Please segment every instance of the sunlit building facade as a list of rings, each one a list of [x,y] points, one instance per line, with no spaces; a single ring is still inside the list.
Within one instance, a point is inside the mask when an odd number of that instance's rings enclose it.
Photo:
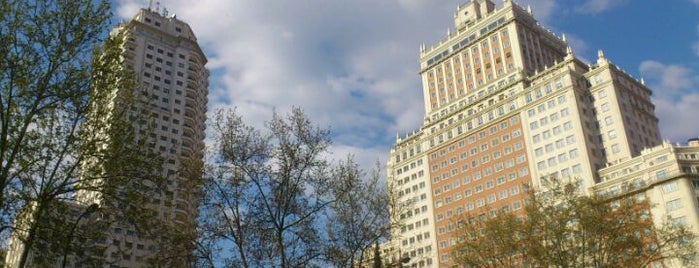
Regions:
[[[171,230],[176,233],[139,232],[143,227],[117,215],[109,215],[109,209],[129,210],[133,204],[112,204],[104,200],[100,191],[81,190],[75,194],[76,204],[67,204],[66,221],[72,231],[66,243],[64,257],[54,261],[56,267],[80,267],[85,267],[78,259],[96,259],[108,268],[127,267],[191,267],[199,200],[201,193],[200,184],[203,160],[209,72],[205,67],[207,60],[190,26],[173,15],[149,9],[140,9],[132,20],[121,24],[113,29],[111,35],[123,37],[122,56],[125,64],[135,72],[137,84],[132,90],[138,99],[129,109],[132,124],[139,130],[137,140],[147,140],[148,150],[157,153],[163,160],[161,174],[164,181],[158,184],[134,180],[133,185],[117,185],[116,187],[136,187],[147,192],[148,199],[145,206],[155,219],[153,226],[147,226],[156,231]],[[77,241],[97,251],[79,251],[80,258],[75,258],[76,249],[66,246],[74,240],[81,239],[75,235],[85,228],[101,232],[93,242]],[[6,259],[8,267],[17,267],[24,246],[13,236]],[[36,266],[30,250],[26,266]],[[108,179],[101,182],[89,182],[95,185],[111,185]],[[111,90],[117,94],[123,89],[96,89]]]
[[[599,170],[600,181],[590,189],[598,195],[618,203],[625,198],[634,198],[641,201],[647,200],[651,203],[650,214],[657,226],[667,225],[678,226],[685,226],[695,234],[699,234],[699,139],[691,139],[685,144],[673,144],[665,142],[658,146],[645,149],[638,156],[614,162]],[[666,267],[681,267],[682,263],[676,260],[669,260],[662,264]]]
[[[600,50],[594,64],[585,63],[574,55],[564,35],[559,36],[539,24],[529,9],[521,7],[508,0],[497,6],[490,0],[474,0],[458,7],[454,16],[455,29],[433,45],[420,47],[420,71],[423,87],[425,117],[422,127],[408,135],[399,137],[391,151],[388,166],[388,183],[395,188],[402,201],[413,209],[399,215],[404,225],[393,233],[402,251],[414,256],[408,267],[452,267],[456,253],[452,250],[458,242],[458,220],[467,217],[481,218],[494,216],[501,211],[523,211],[526,188],[537,188],[544,178],[552,177],[580,179],[584,190],[589,193],[589,189],[602,181],[597,171],[610,165],[639,156],[644,149],[660,145],[661,139],[650,91],[644,84],[611,63]]]
[[[152,186],[154,190],[149,206],[155,213],[161,227],[151,227],[161,229],[180,229],[184,239],[178,242],[151,236],[140,236],[134,226],[114,224],[107,232],[105,258],[111,267],[140,267],[164,261],[157,254],[162,254],[163,250],[191,252],[196,224],[200,194],[197,183],[201,178],[200,167],[203,160],[209,72],[205,67],[207,59],[200,47],[194,33],[188,24],[169,14],[149,9],[140,9],[133,19],[118,26],[112,30],[112,35],[122,34],[125,39],[123,54],[126,64],[133,68],[140,86],[135,89],[142,96],[141,101],[131,107],[131,111],[145,117],[150,125],[148,145],[164,159],[161,174],[165,181],[161,187]],[[169,257],[178,261],[168,260],[168,265],[174,267],[186,267],[189,260],[187,255]],[[78,196],[84,199],[97,198],[90,200],[81,200],[85,203],[101,203],[98,196],[88,194]],[[142,124],[143,120],[134,120],[133,124]],[[171,243],[182,243],[182,247]]]

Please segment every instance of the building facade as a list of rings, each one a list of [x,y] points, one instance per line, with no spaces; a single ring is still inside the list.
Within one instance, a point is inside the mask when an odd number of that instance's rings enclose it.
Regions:
[[[166,264],[171,267],[185,267],[194,242],[200,192],[197,182],[201,179],[201,164],[203,160],[209,72],[205,67],[207,59],[197,42],[196,36],[188,24],[165,12],[160,13],[149,9],[141,9],[131,20],[112,29],[112,35],[124,37],[124,57],[126,64],[133,68],[139,84],[136,88],[144,98],[131,107],[131,111],[149,118],[148,145],[164,160],[161,173],[165,181],[155,190],[148,206],[157,218],[158,229],[179,230],[180,239],[170,239],[149,235],[139,235],[136,226],[115,224],[109,228],[105,256],[111,267],[144,267],[150,262]],[[101,200],[87,193],[82,196],[83,202],[100,204]]]
[[[456,9],[454,31],[432,46],[422,46],[420,53],[420,71],[423,87],[425,116],[423,125],[411,134],[397,139],[388,163],[388,182],[412,209],[400,216],[405,228],[394,231],[394,239],[399,240],[402,250],[416,256],[408,265],[414,267],[451,267],[455,254],[452,250],[458,241],[457,220],[466,214],[481,217],[495,216],[500,211],[522,211],[525,188],[539,186],[543,179],[552,176],[563,178],[581,178],[586,192],[602,180],[597,171],[607,166],[639,156],[643,150],[661,144],[658,122],[650,97],[651,91],[644,84],[611,63],[600,50],[594,64],[586,64],[574,55],[564,36],[559,36],[541,26],[528,10],[506,0],[498,8],[491,0],[472,0]]]
[[[658,146],[642,150],[641,154],[635,157],[617,161],[599,170],[600,182],[591,188],[598,195],[613,200],[617,200],[621,198],[635,198],[639,200],[648,200],[651,205],[650,212],[657,227],[669,224],[675,226],[685,226],[695,234],[699,234],[699,139],[690,139],[687,144],[672,144],[665,142]],[[666,267],[679,267],[681,263],[665,263]]]
[[[78,259],[92,259],[108,268],[127,267],[189,267],[195,241],[203,161],[209,73],[205,66],[207,59],[200,47],[194,33],[188,24],[167,13],[141,8],[131,21],[120,24],[112,30],[111,36],[123,39],[120,47],[122,63],[135,74],[136,85],[132,88],[107,88],[95,90],[109,90],[113,101],[102,108],[112,111],[113,106],[120,105],[120,92],[129,92],[129,96],[136,96],[128,109],[128,115],[136,131],[136,141],[142,142],[149,153],[155,153],[162,162],[162,167],[153,159],[153,165],[163,169],[155,171],[157,179],[149,180],[131,178],[132,185],[114,185],[106,175],[104,181],[90,181],[91,186],[115,188],[117,194],[125,193],[120,188],[133,187],[148,199],[137,205],[153,215],[137,215],[125,216],[135,205],[112,200],[130,200],[126,198],[106,200],[102,191],[80,190],[75,195],[76,204],[66,204],[70,209],[64,220],[72,230],[99,229],[98,239],[89,243],[91,247],[100,249],[93,254],[98,256],[82,256]],[[20,242],[10,245],[6,260],[9,268],[17,265],[22,247]],[[84,267],[74,255],[66,249],[64,260],[56,260],[54,265],[68,267]],[[104,135],[106,143],[114,142],[105,129],[96,129],[92,135]],[[143,223],[135,223],[140,217],[149,218],[147,229]],[[27,266],[33,266],[30,252]],[[71,232],[67,245],[75,238]],[[101,165],[93,161],[85,165]],[[92,254],[87,251],[81,251],[81,255]],[[98,207],[101,213],[91,213]],[[106,117],[112,116],[112,112],[107,112]],[[124,213],[109,213],[119,210]],[[110,120],[91,118],[90,120]],[[111,148],[107,143],[103,148]]]

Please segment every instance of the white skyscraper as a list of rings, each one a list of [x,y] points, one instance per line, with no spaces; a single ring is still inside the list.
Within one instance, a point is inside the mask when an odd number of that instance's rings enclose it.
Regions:
[[[157,179],[130,178],[114,182],[107,173],[105,179],[86,182],[91,186],[112,187],[117,195],[128,192],[120,190],[129,187],[141,193],[139,200],[143,204],[130,204],[127,196],[109,199],[103,195],[103,191],[81,190],[75,194],[76,203],[67,203],[68,211],[54,211],[49,213],[62,214],[65,222],[70,224],[71,233],[63,248],[57,249],[66,260],[66,267],[85,267],[80,260],[92,259],[104,263],[104,267],[189,267],[196,237],[196,229],[203,162],[209,72],[205,67],[207,60],[188,24],[173,16],[148,9],[140,9],[133,19],[114,28],[111,33],[112,37],[122,38],[121,56],[126,67],[133,71],[137,85],[133,88],[106,87],[92,90],[111,90],[109,94],[132,94],[138,96],[128,109],[131,122],[136,130],[136,141],[141,141],[146,150],[155,153],[163,162]],[[9,268],[19,266],[23,247],[22,243],[13,236],[6,260]],[[94,224],[92,229],[99,228],[100,238],[92,242],[70,241],[80,237],[72,237],[76,229],[90,229],[89,224]],[[105,129],[95,129],[91,135],[106,135],[105,143],[101,148],[111,148],[110,143],[117,141]],[[68,251],[72,242],[86,244],[96,250],[79,252]],[[113,96],[113,102],[104,105],[108,111],[121,104],[118,96]],[[137,207],[152,215],[128,215],[128,211]],[[95,113],[91,114],[90,120],[110,121],[101,118],[113,116],[110,111],[96,118]],[[35,266],[32,257],[32,250],[28,251],[27,266]],[[137,218],[149,218],[147,227]],[[58,265],[63,262],[63,258],[49,261]],[[100,166],[99,160],[85,164]],[[160,167],[159,163],[153,161],[154,167]],[[128,180],[129,185],[118,185]],[[118,210],[124,213],[110,213]],[[99,213],[93,213],[99,208]]]

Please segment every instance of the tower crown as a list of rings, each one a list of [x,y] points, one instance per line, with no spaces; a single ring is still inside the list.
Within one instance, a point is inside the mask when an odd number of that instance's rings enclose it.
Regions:
[[[480,19],[486,15],[494,11],[496,5],[490,0],[473,0],[469,2],[458,7],[454,16],[455,23],[455,27],[457,30],[459,32],[465,29],[476,21]]]

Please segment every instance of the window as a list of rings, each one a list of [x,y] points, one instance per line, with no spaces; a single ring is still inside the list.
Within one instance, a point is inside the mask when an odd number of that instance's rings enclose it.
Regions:
[[[539,142],[540,142],[541,138],[539,134],[537,134],[533,136],[532,137],[533,144],[534,142],[535,144]]]
[[[556,148],[560,149],[560,148],[564,147],[565,144],[563,139],[559,139],[561,140],[558,140],[555,142],[556,146]]]
[[[503,142],[505,142],[509,140],[510,140],[510,136],[509,134],[505,134],[501,137]]]
[[[564,168],[566,169],[561,170],[561,176],[564,177],[569,177],[570,175],[570,170],[568,168]]]
[[[613,144],[611,148],[612,148],[612,152],[614,153],[618,153],[620,152],[620,148],[619,144]]]
[[[551,132],[548,130],[544,131],[542,134],[544,139],[547,139],[551,137]]]
[[[612,122],[614,122],[612,117],[610,116],[609,116],[605,118],[605,123],[606,125],[610,125],[614,123]]]
[[[682,207],[682,203],[680,198],[676,199],[666,202],[666,207],[667,211],[673,211],[678,209]]]
[[[517,137],[521,136],[521,130],[517,129],[518,130],[514,130],[512,134],[513,137]]]
[[[557,98],[559,104],[565,103],[566,99],[566,96],[564,95],[562,95]]]
[[[556,135],[560,134],[562,132],[561,127],[562,126],[557,126],[552,129],[553,130],[553,134]]]
[[[471,196],[473,192],[471,192],[473,191],[469,189],[464,191],[464,196],[467,197]]]
[[[546,145],[545,148],[546,152],[548,153],[553,151],[554,150],[554,146],[553,143],[550,143]]]
[[[606,91],[602,90],[598,92],[598,98],[605,98],[607,96]]]
[[[495,184],[493,180],[490,180],[486,182],[486,188],[489,189],[493,188]]]
[[[510,195],[515,195],[519,194],[520,191],[519,186],[513,186],[510,191]]]
[[[558,120],[558,113],[554,113],[552,114],[551,114],[549,118],[551,122],[554,122]]]
[[[496,195],[494,194],[490,194],[488,197],[488,203],[491,204],[489,203],[494,203],[497,199],[496,200]]]
[[[544,153],[542,148],[540,147],[536,149],[535,150],[535,155],[538,157],[542,155],[544,154],[542,153]]]
[[[680,190],[676,181],[671,181],[673,182],[670,182],[663,184],[662,189],[663,193],[666,194],[674,192],[678,190]]]
[[[671,224],[675,227],[687,226],[687,218],[686,216],[682,216],[682,217],[675,218],[671,220]]]
[[[570,113],[569,109],[567,108],[563,108],[565,109],[560,110],[561,117],[564,117],[569,115]]]
[[[572,123],[571,121],[567,121],[569,122],[565,122],[563,125],[564,129],[567,130],[571,130],[573,128]]]
[[[527,168],[523,168],[519,170],[518,173],[520,177],[524,177],[524,176],[528,175],[528,170]]]
[[[518,210],[521,209],[521,205],[520,201],[517,201],[513,203],[513,208],[514,210]]]
[[[563,153],[564,154],[559,154],[558,156],[558,160],[559,162],[563,162],[567,160],[567,154]]]
[[[528,110],[528,115],[529,117],[533,117],[536,113],[537,112],[533,109],[529,109],[531,110]]]
[[[571,159],[578,157],[579,154],[578,149],[572,149],[574,150],[569,151],[569,155]]]

